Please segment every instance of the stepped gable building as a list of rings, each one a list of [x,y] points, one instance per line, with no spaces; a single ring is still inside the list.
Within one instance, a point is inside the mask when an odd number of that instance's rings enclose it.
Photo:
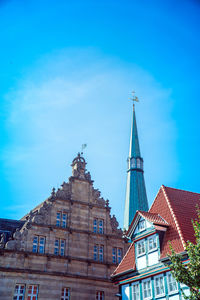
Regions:
[[[182,260],[186,265],[188,261],[188,257],[185,251],[185,243],[189,240],[195,244],[194,230],[191,221],[197,219],[196,205],[200,206],[200,194],[168,187],[162,185],[149,211],[147,212],[141,211],[137,211],[126,235],[132,242],[128,250],[123,259],[112,275],[113,281],[118,285],[122,300],[138,300],[157,299],[162,300],[166,299],[173,300],[183,300],[182,289],[185,295],[189,295],[189,288],[175,280],[170,272],[168,254],[170,253],[169,240],[176,253],[182,254]]]
[[[124,230],[128,230],[129,226],[131,223],[137,210],[148,211],[148,204],[145,185],[144,177],[143,164],[143,160],[140,153],[139,141],[138,136],[136,120],[135,108],[133,103],[133,116],[132,121],[130,141],[129,156],[127,162],[128,162],[127,179],[126,196],[124,214]],[[138,97],[134,97],[132,101],[138,101]]]
[[[72,163],[72,174],[68,183],[64,182],[58,190],[53,189],[50,197],[31,211],[19,221],[0,219],[0,230],[1,234],[0,245],[0,299],[5,300],[37,300],[52,300],[56,299],[67,300],[93,300],[116,299],[115,295],[119,289],[110,281],[110,276],[122,258],[127,249],[127,243],[122,237],[122,232],[115,217],[110,215],[110,209],[109,202],[101,197],[99,191],[93,187],[90,173],[86,171],[86,161],[79,153]]]

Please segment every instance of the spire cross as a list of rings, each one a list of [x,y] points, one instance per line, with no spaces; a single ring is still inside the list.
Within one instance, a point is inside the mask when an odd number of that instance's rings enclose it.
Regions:
[[[135,96],[135,91],[132,91],[132,97],[130,98],[129,99],[133,101],[133,108],[134,106],[134,101],[137,102],[139,102],[139,100],[137,96]]]

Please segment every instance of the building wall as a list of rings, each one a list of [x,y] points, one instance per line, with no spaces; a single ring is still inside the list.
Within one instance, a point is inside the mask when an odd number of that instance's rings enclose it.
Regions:
[[[110,215],[110,211],[109,202],[100,197],[100,192],[93,187],[93,182],[90,176],[86,171],[83,159],[79,157],[73,164],[73,174],[68,183],[63,183],[61,188],[56,191],[54,189],[50,197],[21,219],[25,224],[14,233],[11,239],[4,244],[0,242],[0,269],[1,273],[0,290],[0,299],[12,299],[14,289],[16,284],[35,284],[39,286],[39,290],[38,299],[61,299],[61,293],[62,287],[66,287],[70,288],[71,299],[95,299],[95,291],[103,291],[106,299],[115,299],[115,295],[118,290],[110,280],[110,276],[118,264],[113,262],[113,248],[122,249],[122,256],[126,251],[128,246],[122,237],[122,232],[118,227],[118,223],[115,217]],[[34,237],[45,237],[45,246],[44,253],[39,253],[39,241],[36,247],[38,251],[33,254],[33,243]],[[56,239],[65,240],[65,248],[64,255],[55,255],[54,251]],[[60,212],[62,222],[62,214],[67,214],[67,223],[66,227],[58,226],[57,221],[57,213]],[[94,245],[103,247],[103,257],[102,261],[98,260],[100,256],[97,252],[97,260],[95,260],[94,253]],[[103,232],[99,232],[99,227],[94,233],[94,219],[103,221]]]

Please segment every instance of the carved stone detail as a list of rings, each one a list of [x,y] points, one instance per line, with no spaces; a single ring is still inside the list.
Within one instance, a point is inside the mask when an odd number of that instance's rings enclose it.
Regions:
[[[118,229],[119,224],[114,214],[112,217],[110,215],[111,227],[112,227],[112,231],[117,233],[122,234],[122,230],[120,229]]]
[[[3,232],[0,237],[0,249],[3,249],[5,247],[6,239],[6,234]]]
[[[32,221],[33,223],[42,224],[49,224],[50,222],[49,223],[50,216],[50,212],[52,205],[52,203],[47,203],[46,200],[36,213],[34,217],[33,215]]]
[[[88,180],[86,181],[92,182],[90,172],[87,172],[86,167],[86,163],[84,158],[78,153],[77,157],[74,159],[71,166],[72,166],[72,177],[83,179]]]
[[[71,199],[71,185],[69,183],[63,182],[63,185],[62,183],[61,188],[59,188],[55,194],[55,198],[60,198],[58,199],[66,200]]]

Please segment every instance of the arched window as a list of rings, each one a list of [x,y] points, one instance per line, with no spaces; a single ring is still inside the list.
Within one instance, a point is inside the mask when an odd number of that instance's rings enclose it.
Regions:
[[[141,168],[141,165],[140,158],[137,158],[137,168]]]
[[[131,168],[135,168],[136,166],[136,162],[135,158],[131,158]]]

